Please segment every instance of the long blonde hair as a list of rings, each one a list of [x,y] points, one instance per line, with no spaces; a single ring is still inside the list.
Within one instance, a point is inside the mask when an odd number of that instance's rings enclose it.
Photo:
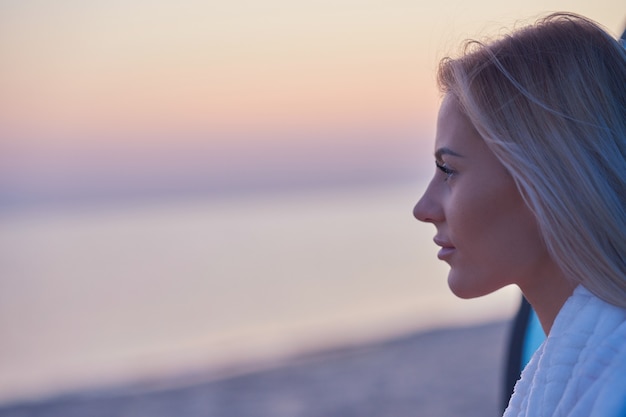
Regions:
[[[626,50],[597,24],[581,16],[567,13],[551,14],[492,43],[469,41],[459,59],[446,58],[440,62],[438,80],[442,92],[455,95],[469,118],[490,148],[511,174],[527,204],[535,215],[550,255],[566,275],[609,303],[626,308]]]

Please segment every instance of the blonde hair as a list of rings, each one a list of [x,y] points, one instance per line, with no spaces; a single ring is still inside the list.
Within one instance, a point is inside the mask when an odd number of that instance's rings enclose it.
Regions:
[[[438,78],[441,91],[456,96],[465,112],[489,147],[512,175],[527,204],[534,213],[549,253],[566,275],[609,303],[626,308],[626,50],[597,24],[581,16],[567,13],[551,14],[492,43],[468,42],[461,56],[455,59],[446,58],[440,62]]]

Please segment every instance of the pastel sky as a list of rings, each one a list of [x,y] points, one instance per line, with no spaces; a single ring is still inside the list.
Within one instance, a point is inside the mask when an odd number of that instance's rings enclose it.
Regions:
[[[227,2],[192,0],[113,0],[105,2],[70,0],[1,0],[0,5],[0,175],[0,193],[90,186],[88,182],[110,178],[140,182],[158,179],[164,169],[179,181],[214,174],[230,166],[234,175],[255,163],[267,166],[283,160],[283,174],[309,156],[312,166],[332,160],[336,169],[344,163],[348,170],[371,162],[383,151],[387,162],[379,168],[411,164],[412,152],[429,153],[438,102],[434,79],[437,60],[455,49],[464,38],[496,33],[518,21],[550,11],[565,10],[580,13],[598,21],[616,36],[626,26],[626,11],[621,0],[530,0],[518,3],[489,0],[432,2],[400,0],[235,0]]]

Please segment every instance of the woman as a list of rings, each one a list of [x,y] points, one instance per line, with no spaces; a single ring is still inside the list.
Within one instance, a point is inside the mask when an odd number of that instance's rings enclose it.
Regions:
[[[469,42],[460,58],[442,60],[437,78],[444,97],[439,112],[435,145],[436,174],[414,209],[415,218],[436,225],[435,243],[442,248],[437,256],[449,264],[448,285],[461,298],[480,297],[512,283],[518,286],[535,310],[548,337],[530,361],[517,384],[504,416],[626,416],[626,51],[594,22],[574,14],[554,14],[491,43]]]

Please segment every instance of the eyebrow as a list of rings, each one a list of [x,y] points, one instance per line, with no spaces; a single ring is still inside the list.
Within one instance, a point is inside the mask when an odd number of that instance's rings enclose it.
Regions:
[[[463,156],[454,151],[449,148],[445,147],[443,147],[436,150],[434,155],[437,160],[440,160],[443,155],[448,155],[456,157],[460,157],[462,158]]]

